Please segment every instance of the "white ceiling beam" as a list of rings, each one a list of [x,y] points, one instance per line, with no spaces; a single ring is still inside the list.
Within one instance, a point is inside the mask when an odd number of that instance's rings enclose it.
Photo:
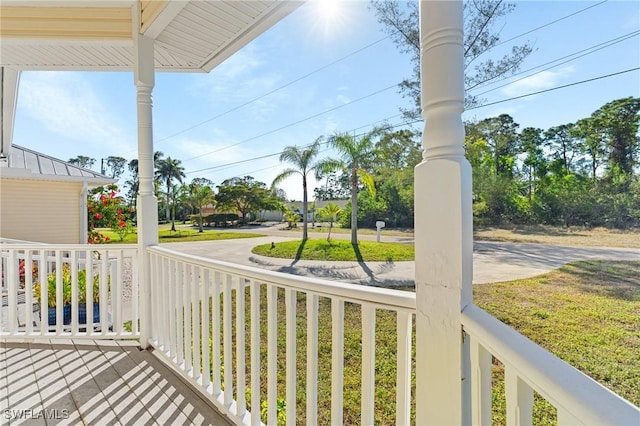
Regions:
[[[159,14],[143,32],[144,35],[151,38],[156,39],[175,18],[188,3],[188,1],[180,0],[169,0],[163,10]]]
[[[1,96],[0,107],[1,111],[0,118],[1,127],[0,138],[0,160],[8,157],[13,140],[13,131],[15,119],[15,113],[17,101],[17,96],[19,83],[20,71],[5,67],[0,67],[0,98]]]

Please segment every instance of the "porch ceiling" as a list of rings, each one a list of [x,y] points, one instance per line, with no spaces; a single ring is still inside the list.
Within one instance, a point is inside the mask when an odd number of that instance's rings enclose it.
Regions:
[[[137,32],[155,39],[155,66],[157,71],[208,72],[252,40],[271,27],[301,4],[300,2],[269,0],[259,1],[145,0],[51,0],[47,1],[29,0],[3,0],[0,10],[0,40],[1,44],[0,65],[21,70],[129,70],[133,67],[134,49],[133,35]]]

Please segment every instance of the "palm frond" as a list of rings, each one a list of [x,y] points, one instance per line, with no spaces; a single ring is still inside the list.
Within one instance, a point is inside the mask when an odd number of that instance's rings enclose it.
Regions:
[[[292,168],[289,168],[284,170],[279,174],[275,177],[271,185],[272,190],[274,188],[283,181],[295,174],[302,174],[300,171]]]

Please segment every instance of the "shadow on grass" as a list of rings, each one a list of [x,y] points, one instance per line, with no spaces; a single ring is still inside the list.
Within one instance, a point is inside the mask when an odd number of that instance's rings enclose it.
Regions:
[[[357,261],[360,266],[367,275],[371,281],[372,284],[376,284],[377,280],[372,270],[368,267],[364,261],[358,245],[356,244],[352,244]]]
[[[562,271],[576,277],[580,287],[583,291],[628,301],[640,301],[640,262],[626,261],[611,261],[591,260],[571,263],[561,268]]]
[[[306,243],[306,240],[302,240],[298,248],[294,259],[290,266],[294,266],[300,259],[301,261],[303,251]]]
[[[587,237],[587,234],[576,232],[575,226],[573,229],[567,228],[554,228],[541,225],[518,225],[520,226],[515,226],[512,230],[513,233],[523,235],[533,235],[556,236]]]

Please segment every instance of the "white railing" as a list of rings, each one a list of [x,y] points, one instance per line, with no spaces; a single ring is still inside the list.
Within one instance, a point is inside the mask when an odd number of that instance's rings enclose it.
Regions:
[[[0,247],[1,257],[0,269],[1,273],[0,284],[2,299],[0,310],[0,337],[8,337],[119,338],[139,336],[139,297],[137,273],[137,247],[129,245],[66,245],[19,243],[1,243]]]
[[[472,398],[472,424],[491,425],[492,405],[492,356],[504,364],[504,376],[506,395],[506,407],[507,425],[531,425],[533,416],[534,390],[557,409],[557,425],[640,425],[640,409],[536,344],[475,305],[468,305],[462,313],[463,328],[470,338]]]
[[[282,420],[282,401],[286,402],[286,424],[317,424],[319,415],[335,424],[351,423],[374,424],[374,401],[376,389],[376,314],[379,310],[390,311],[397,316],[395,410],[396,424],[410,424],[412,345],[412,323],[415,310],[415,295],[411,293],[295,276],[225,263],[179,253],[153,246],[150,250],[152,275],[152,316],[158,320],[154,325],[151,345],[186,378],[238,424],[276,424]],[[352,413],[346,413],[343,406],[345,347],[345,307],[349,314],[359,306],[362,338],[361,353],[360,417],[350,421]],[[320,409],[318,399],[319,365],[323,361],[330,365],[330,388],[325,380],[325,391],[330,393],[330,402]],[[302,357],[306,364],[305,379],[295,370]],[[328,330],[328,326],[318,321],[331,321],[330,336],[318,334],[320,329]],[[297,315],[305,304],[302,316],[307,326],[301,330]],[[266,417],[261,419],[261,407],[265,405]],[[297,408],[297,400],[304,400],[304,407]],[[306,347],[305,353],[299,353],[298,346]],[[388,383],[393,377],[377,378]],[[251,402],[248,408],[247,393]]]
[[[151,343],[164,359],[238,424],[278,424],[280,399],[286,402],[286,424],[317,424],[319,416],[332,424],[352,423],[373,424],[380,421],[374,417],[376,385],[394,380],[393,376],[376,378],[376,314],[381,311],[392,311],[397,317],[395,407],[395,423],[401,426],[416,421],[411,418],[412,362],[422,362],[412,358],[413,322],[416,306],[415,293],[396,291],[295,276],[231,264],[179,253],[159,247],[150,248],[153,289],[152,295],[153,317],[160,320],[154,324]],[[507,424],[532,424],[533,391],[537,392],[557,409],[559,424],[639,424],[640,411],[633,405],[472,304],[462,314],[464,330],[471,340],[471,390],[473,424],[491,424],[492,355],[505,365]],[[350,308],[359,305],[361,330],[361,379],[358,390],[361,403],[357,419],[343,410],[345,386],[345,329],[345,307]],[[320,412],[318,401],[319,348],[330,348],[330,408]],[[323,305],[330,313],[331,337],[318,334]],[[260,407],[266,404],[266,417],[260,418],[260,408],[248,408],[247,393],[252,402],[255,395],[260,395]],[[295,369],[301,357],[306,364],[305,379]],[[300,330],[297,315],[306,318],[306,329]],[[305,353],[298,353],[298,345],[306,347]],[[304,408],[295,406],[298,400],[303,400]]]

